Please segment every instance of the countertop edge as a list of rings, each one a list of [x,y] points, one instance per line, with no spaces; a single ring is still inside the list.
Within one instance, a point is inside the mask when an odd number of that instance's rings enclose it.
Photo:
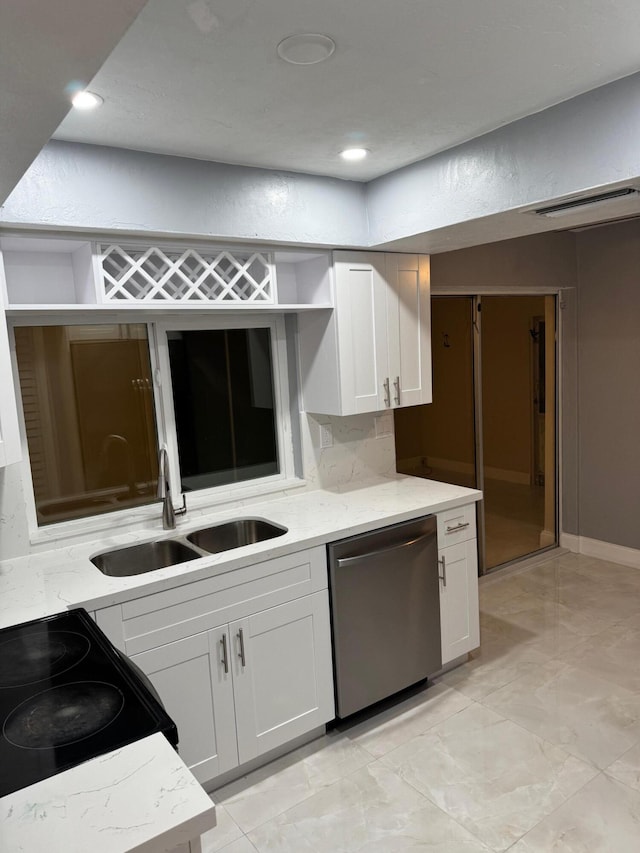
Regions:
[[[215,826],[215,806],[164,736],[157,733],[0,798],[0,846],[15,853],[26,853],[43,848],[43,833],[46,832],[48,853],[86,853],[117,853],[127,851],[142,853],[157,853],[159,840],[163,849],[170,849],[195,838]]]

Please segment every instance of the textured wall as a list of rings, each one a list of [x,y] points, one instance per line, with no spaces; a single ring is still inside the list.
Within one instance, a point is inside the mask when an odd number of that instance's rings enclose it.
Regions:
[[[637,178],[640,174],[640,75],[636,74],[587,93],[375,180],[366,185],[370,244],[383,244],[425,232],[434,232],[452,225],[495,216],[512,209],[605,185]],[[475,243],[546,229],[551,222],[531,215],[515,214],[493,226],[493,238],[490,224],[476,228]],[[470,237],[457,245],[468,244]]]
[[[335,179],[222,164],[104,147],[53,141],[46,146],[0,210],[0,221],[14,225],[35,225],[39,227],[105,231],[122,230],[132,233],[225,238],[239,240],[322,245],[366,245],[367,231],[363,184]]]

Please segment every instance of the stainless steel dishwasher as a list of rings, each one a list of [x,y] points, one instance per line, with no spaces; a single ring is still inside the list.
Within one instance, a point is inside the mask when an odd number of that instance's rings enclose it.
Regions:
[[[436,525],[435,516],[426,516],[332,543],[328,547],[335,679],[338,717],[344,718],[429,676],[441,668],[440,620]]]

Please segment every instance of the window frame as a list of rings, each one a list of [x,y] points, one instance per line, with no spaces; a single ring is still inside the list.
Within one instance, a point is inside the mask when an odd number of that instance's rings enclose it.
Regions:
[[[239,317],[237,313],[232,315],[209,317],[184,317],[159,320],[154,326],[154,345],[152,349],[152,370],[156,387],[156,421],[162,434],[168,455],[170,488],[175,496],[182,494],[180,487],[181,482],[176,425],[167,333],[171,331],[183,331],[266,328],[270,331],[274,395],[274,408],[276,432],[277,456],[280,470],[278,474],[195,490],[188,493],[188,505],[199,507],[241,499],[260,492],[260,485],[271,487],[295,478],[293,441],[290,414],[285,326],[283,318],[272,315],[266,316],[254,315]]]
[[[124,312],[78,312],[71,315],[66,311],[55,315],[36,312],[11,318],[9,325],[11,360],[22,448],[21,477],[30,544],[39,545],[81,537],[87,534],[122,533],[161,520],[160,502],[156,502],[43,525],[38,524],[34,491],[18,368],[14,328],[28,326],[57,326],[90,325],[99,326],[141,324],[146,325],[152,376],[157,445],[159,449],[166,445],[168,451],[170,485],[176,507],[180,502],[180,476],[173,399],[166,332],[172,330],[242,328],[270,328],[277,446],[280,470],[278,474],[189,492],[188,506],[203,510],[247,499],[259,500],[261,496],[304,485],[304,480],[295,470],[294,434],[291,422],[287,344],[284,315],[232,312],[192,315],[173,313],[171,318],[137,310]]]

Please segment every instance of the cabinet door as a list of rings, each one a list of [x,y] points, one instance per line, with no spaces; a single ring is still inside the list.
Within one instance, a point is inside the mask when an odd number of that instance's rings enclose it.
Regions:
[[[4,289],[2,252],[0,254],[0,417],[0,468],[18,461],[21,457],[21,452],[16,401],[11,365],[10,352],[4,307]]]
[[[430,337],[430,260],[428,255],[408,254],[386,254],[388,344],[389,352],[389,374],[391,386],[392,407],[409,406],[432,402],[431,342]]]
[[[389,375],[387,355],[386,295],[387,289],[385,278],[384,254],[368,252],[335,252],[334,257],[335,265],[336,313],[338,325],[338,368],[340,377],[342,410],[340,414],[347,415],[381,410],[390,405],[384,384]]]
[[[243,763],[312,730],[334,717],[333,685],[327,589],[232,623],[230,629],[233,651],[234,687],[239,759]]]
[[[225,626],[182,639],[132,656],[132,660],[147,674],[158,692],[167,711],[177,725],[179,740],[179,754],[198,780],[203,783],[238,765],[231,666],[231,653],[228,628]],[[227,651],[225,668],[224,643]]]
[[[441,636],[443,665],[479,646],[479,616],[477,558],[477,540],[473,539],[439,550]]]

